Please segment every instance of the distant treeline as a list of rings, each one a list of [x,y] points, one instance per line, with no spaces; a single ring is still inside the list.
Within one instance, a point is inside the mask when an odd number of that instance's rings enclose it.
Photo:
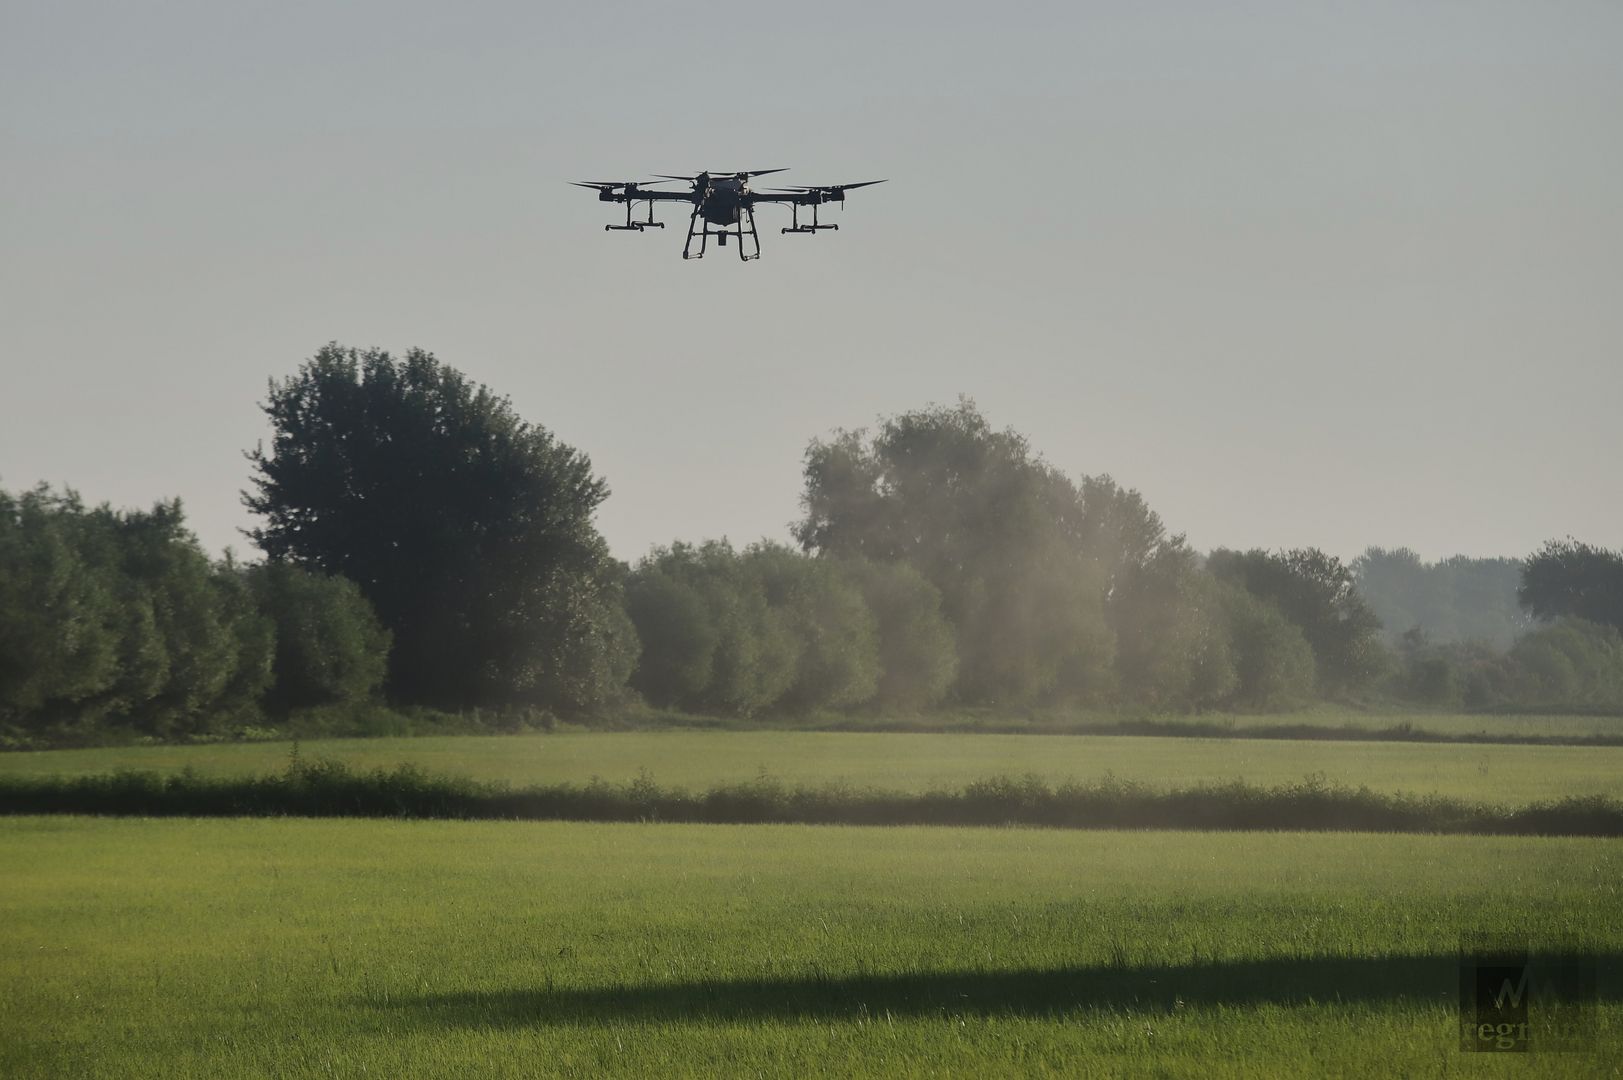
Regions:
[[[646,773],[631,782],[524,787],[429,774],[410,766],[358,772],[339,762],[294,760],[281,775],[239,777],[127,772],[75,777],[0,777],[0,814],[77,814],[157,816],[264,816],[541,820],[721,824],[797,824],[991,826],[1019,825],[1057,828],[1370,831],[1615,837],[1623,834],[1623,804],[1604,796],[1584,796],[1511,807],[1472,803],[1441,796],[1387,794],[1326,783],[1321,776],[1267,788],[1237,781],[1164,791],[1117,779],[1052,785],[1037,777],[991,777],[958,789],[911,793],[835,785],[790,787],[768,776],[697,792],[660,786]]]
[[[1531,613],[1517,601],[1525,560],[1518,558],[1474,558],[1459,555],[1428,564],[1412,550],[1371,547],[1351,563],[1358,590],[1383,624],[1383,638],[1390,646],[1397,646],[1405,633],[1418,629],[1431,641],[1441,644],[1481,643],[1499,651],[1508,650],[1517,638],[1536,626]]]
[[[210,561],[184,526],[178,501],[138,513],[86,507],[70,492],[0,493],[0,742],[101,731],[177,738],[274,722],[301,709],[339,710],[385,696],[392,705],[591,716],[635,703],[734,717],[836,710],[859,716],[950,707],[1131,706],[1148,711],[1280,710],[1318,699],[1409,701],[1448,707],[1623,709],[1623,554],[1555,541],[1527,560],[1421,562],[1410,552],[1372,549],[1350,567],[1316,549],[1195,552],[1137,494],[1104,475],[1071,478],[1042,459],[1017,432],[993,429],[970,401],[917,410],[810,443],[794,544],[671,543],[629,566],[611,558],[592,518],[609,491],[584,455],[516,416],[508,402],[417,349],[402,357],[330,346],[268,392],[273,444],[250,454],[260,562]]]

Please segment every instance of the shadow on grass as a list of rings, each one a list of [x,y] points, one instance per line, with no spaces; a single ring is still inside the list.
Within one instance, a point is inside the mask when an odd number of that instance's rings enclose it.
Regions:
[[[518,1026],[634,1020],[665,1021],[708,1019],[723,1021],[940,1015],[1053,1017],[1081,1010],[1165,1013],[1181,1007],[1327,1003],[1425,1003],[1455,1007],[1459,991],[1458,960],[1453,956],[1424,955],[1375,958],[1290,958],[1133,967],[1103,966],[985,972],[955,972],[699,981],[586,989],[527,988],[401,998],[367,1004],[410,1013],[424,1026]],[[1623,953],[1594,955],[1600,1001],[1623,1000],[1618,974]]]

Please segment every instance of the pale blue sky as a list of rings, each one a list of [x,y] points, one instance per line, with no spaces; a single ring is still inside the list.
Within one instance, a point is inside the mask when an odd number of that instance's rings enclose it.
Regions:
[[[965,393],[1071,473],[1113,472],[1199,546],[1413,546],[1424,554],[1523,554],[1553,535],[1623,546],[1623,364],[1623,7],[1615,3],[707,5],[0,3],[0,485],[13,490],[45,479],[124,506],[180,494],[205,544],[241,548],[243,451],[266,433],[254,403],[325,341],[432,350],[589,454],[614,489],[599,521],[619,556],[676,538],[777,536],[797,513],[800,455],[811,436]],[[781,165],[794,184],[891,178],[853,195],[838,234],[779,236],[788,213],[762,211],[763,260],[682,262],[678,214],[663,233],[604,234],[610,211],[564,181]]]

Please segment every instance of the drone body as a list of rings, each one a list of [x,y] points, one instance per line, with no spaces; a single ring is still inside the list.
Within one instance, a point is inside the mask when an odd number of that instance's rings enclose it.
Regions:
[[[683,259],[703,258],[708,238],[714,236],[721,247],[731,238],[736,240],[740,258],[746,262],[761,257],[753,207],[772,202],[792,207],[792,226],[781,230],[786,234],[812,234],[824,230],[837,230],[839,225],[818,223],[818,206],[831,202],[844,204],[846,190],[884,182],[880,180],[849,184],[789,188],[758,192],[749,187],[749,178],[786,170],[772,169],[722,173],[703,172],[695,176],[664,176],[659,180],[643,182],[571,182],[578,186],[596,189],[600,201],[626,205],[626,222],[604,226],[606,231],[642,231],[648,228],[664,228],[664,223],[653,220],[654,207],[657,202],[681,202],[692,206]],[[648,190],[648,186],[672,180],[690,183],[688,192]],[[636,202],[648,203],[646,220],[633,220],[632,209]],[[798,216],[801,206],[811,207],[812,223],[802,225]]]

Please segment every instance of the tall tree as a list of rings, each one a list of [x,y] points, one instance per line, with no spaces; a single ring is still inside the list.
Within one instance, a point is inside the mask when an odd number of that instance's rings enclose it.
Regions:
[[[398,359],[379,349],[359,350],[330,344],[286,380],[273,381],[263,408],[275,429],[271,449],[252,451],[254,489],[243,500],[265,523],[248,534],[272,560],[290,559],[355,581],[393,637],[388,689],[399,700],[450,706],[522,703],[569,710],[590,707],[613,697],[629,674],[636,647],[620,603],[617,570],[592,519],[609,492],[584,455],[516,416],[508,401],[416,348]]]
[[[1537,618],[1546,621],[1564,617],[1579,618],[1623,631],[1623,553],[1592,546],[1569,538],[1562,541],[1551,540],[1526,561],[1517,594],[1519,602]]]
[[[1314,652],[1320,689],[1330,693],[1355,692],[1366,688],[1382,673],[1385,657],[1378,639],[1380,622],[1357,591],[1351,571],[1339,559],[1311,547],[1283,552],[1215,550],[1207,562],[1212,573],[1275,605],[1282,614],[1299,628]]]
[[[1011,704],[1097,695],[1109,688],[1114,641],[1105,613],[1109,569],[1088,550],[1083,495],[1064,475],[1041,460],[1018,433],[993,429],[970,400],[953,407],[935,407],[888,418],[870,439],[865,432],[843,432],[809,447],[805,461],[804,517],[794,531],[805,550],[835,557],[908,562],[941,592],[943,612],[956,629],[959,658],[957,691],[968,702]]]

